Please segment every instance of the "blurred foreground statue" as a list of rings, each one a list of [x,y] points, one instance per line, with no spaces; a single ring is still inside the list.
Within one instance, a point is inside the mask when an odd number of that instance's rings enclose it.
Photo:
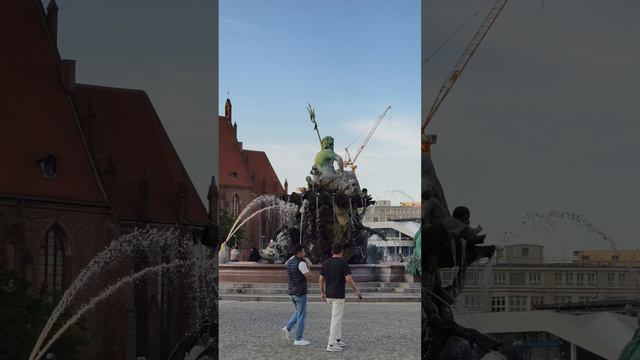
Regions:
[[[421,255],[422,263],[422,283],[423,299],[422,303],[423,319],[423,359],[450,359],[469,360],[480,359],[485,355],[494,351],[499,352],[508,359],[520,359],[520,356],[507,346],[473,329],[463,327],[457,324],[451,307],[464,286],[467,267],[482,258],[491,258],[495,251],[495,246],[481,246],[486,236],[480,234],[482,227],[470,228],[470,211],[465,207],[456,208],[452,217],[447,206],[442,187],[436,175],[429,151],[422,151],[422,194],[423,208],[421,237],[424,237],[424,251]],[[444,287],[439,273],[442,268],[455,268],[456,272],[451,284]]]

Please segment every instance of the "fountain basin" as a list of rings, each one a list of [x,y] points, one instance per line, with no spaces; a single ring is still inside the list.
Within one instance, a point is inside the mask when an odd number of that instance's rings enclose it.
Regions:
[[[219,283],[287,283],[287,275],[284,264],[265,264],[253,262],[239,262],[235,263],[228,263],[219,265]],[[400,263],[396,264],[351,264],[350,266],[354,280],[357,282],[420,282],[411,274],[406,273],[404,264]],[[321,270],[321,264],[313,264],[310,269],[313,275],[314,281],[317,281]]]

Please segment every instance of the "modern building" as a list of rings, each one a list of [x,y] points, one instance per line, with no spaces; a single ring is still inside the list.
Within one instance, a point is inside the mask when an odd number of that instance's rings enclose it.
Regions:
[[[545,261],[543,246],[531,244],[515,244],[498,249],[493,259],[470,267],[467,272],[466,284],[455,305],[456,318],[462,325],[474,328],[493,337],[511,343],[524,360],[550,359],[585,360],[617,358],[625,344],[630,340],[637,326],[636,318],[625,314],[628,308],[639,309],[640,279],[637,275],[638,268],[628,266],[579,262],[550,263]],[[448,269],[441,272],[445,286],[452,281],[454,270]]]
[[[528,311],[543,305],[560,304],[592,303],[602,301],[620,301],[637,299],[640,295],[640,279],[638,272],[639,268],[619,265],[608,265],[577,263],[545,263],[543,255],[543,247],[539,245],[525,244],[517,244],[501,248],[492,261],[478,264],[470,267],[467,272],[465,288],[459,298],[459,305],[469,312],[503,312]],[[444,284],[449,283],[453,277],[453,269],[444,269],[441,274]]]
[[[402,220],[410,220],[419,221],[421,217],[421,206],[420,202],[401,202],[400,205],[392,205],[390,200],[377,200],[375,204],[367,209],[363,221],[370,222],[378,222]]]
[[[259,196],[264,195],[275,195],[280,196],[286,193],[287,182],[283,187],[265,152],[245,149],[242,142],[238,140],[237,132],[238,126],[232,119],[232,105],[229,98],[225,103],[225,116],[218,116],[219,126],[219,203],[220,209],[235,218],[243,211],[246,206]],[[246,227],[245,239],[237,239],[241,254],[241,260],[247,260],[251,247],[263,248],[274,235],[278,228],[278,220],[263,212],[260,218],[249,222]]]
[[[144,91],[75,83],[75,61],[62,58],[57,45],[58,7],[55,0],[50,0],[46,10],[40,0],[5,0],[0,21],[8,31],[2,33],[3,54],[0,58],[2,97],[0,112],[0,152],[3,156],[0,186],[0,266],[18,271],[30,282],[33,294],[43,296],[64,291],[92,258],[120,235],[142,226],[177,228],[199,239],[215,217],[215,211],[208,212],[198,195],[149,98]],[[101,303],[85,316],[85,325],[92,342],[84,349],[83,358],[100,359],[167,358],[172,348],[188,329],[188,294],[168,276],[162,275],[143,280]],[[136,258],[92,282],[92,289],[98,291],[110,281],[143,265],[143,260]],[[208,206],[213,210],[218,200],[212,195]],[[215,195],[215,183],[209,193]],[[81,297],[79,303],[89,300]]]
[[[461,325],[474,328],[499,340],[511,344],[514,350],[520,354],[522,359],[529,360],[546,360],[550,359],[565,360],[603,360],[618,359],[624,347],[631,339],[638,325],[635,317],[617,313],[603,312],[575,315],[551,311],[527,311],[522,312],[478,313],[456,315],[456,319]],[[493,359],[501,359],[504,357],[487,357]]]
[[[420,227],[420,223],[412,221],[384,221],[380,222],[364,222],[363,224],[378,232],[381,236],[373,235],[368,239],[368,244],[377,246],[383,250],[383,259],[387,261],[397,259],[400,254],[404,257],[412,255],[415,245],[415,240],[414,238]]]

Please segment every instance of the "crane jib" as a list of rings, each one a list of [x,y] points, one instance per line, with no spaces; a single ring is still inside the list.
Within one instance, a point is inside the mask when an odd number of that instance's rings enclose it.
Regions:
[[[453,86],[459,78],[488,32],[507,3],[507,0],[496,0],[468,45],[465,48],[449,75],[440,88],[438,93],[422,126],[422,133],[426,135],[426,128],[432,119],[442,103],[451,90]]]

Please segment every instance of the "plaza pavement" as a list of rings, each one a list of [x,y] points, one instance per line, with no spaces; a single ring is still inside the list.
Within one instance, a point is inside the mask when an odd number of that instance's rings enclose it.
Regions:
[[[219,360],[297,359],[321,360],[328,359],[390,359],[415,360],[420,359],[420,303],[350,303],[347,297],[343,321],[343,339],[348,344],[343,352],[331,353],[326,351],[330,322],[330,307],[325,303],[308,303],[307,314],[304,338],[312,343],[308,346],[293,346],[293,333],[290,342],[286,342],[282,336],[281,329],[292,314],[294,306],[290,303],[276,302],[219,301],[219,336]]]

